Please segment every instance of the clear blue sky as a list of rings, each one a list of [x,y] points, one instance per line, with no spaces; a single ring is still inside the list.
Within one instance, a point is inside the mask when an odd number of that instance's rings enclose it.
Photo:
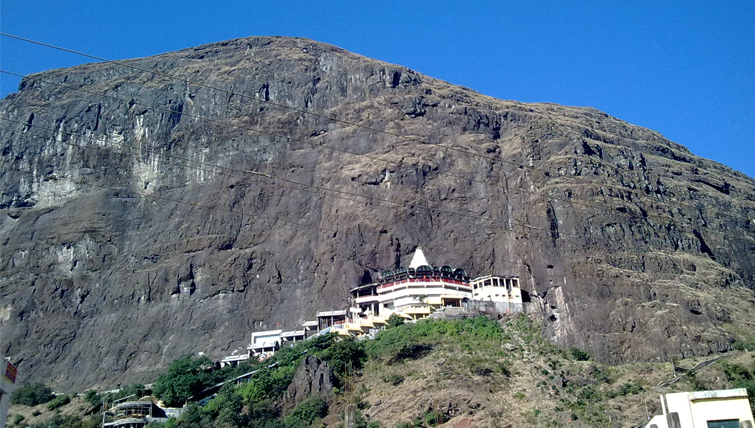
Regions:
[[[112,59],[140,57],[233,38],[257,35],[301,36],[336,45],[353,52],[397,64],[498,98],[594,107],[626,121],[655,130],[700,156],[716,160],[755,178],[755,0],[615,1],[566,0],[478,1],[312,1],[174,1],[72,0],[68,1],[0,0],[0,29],[4,32]],[[0,42],[0,68],[23,74],[79,64],[86,59],[3,38]],[[18,79],[2,75],[0,97],[17,90]]]

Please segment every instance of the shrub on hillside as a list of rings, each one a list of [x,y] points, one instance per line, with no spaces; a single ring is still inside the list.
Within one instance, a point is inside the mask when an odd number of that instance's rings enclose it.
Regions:
[[[334,342],[330,346],[319,353],[318,356],[327,362],[332,371],[340,378],[348,371],[352,371],[361,369],[367,356],[365,351],[363,342],[358,341],[352,338],[348,338]]]
[[[71,401],[70,397],[67,395],[59,395],[50,401],[47,405],[47,409],[51,411],[59,408],[67,404]]]
[[[386,323],[386,328],[391,328],[400,326],[405,324],[405,322],[404,318],[399,316],[395,314],[391,314],[387,320]]]
[[[286,428],[304,428],[312,426],[314,422],[324,417],[328,414],[328,406],[319,396],[313,396],[298,404],[285,419]]]
[[[98,394],[96,390],[91,390],[87,391],[84,397],[85,401],[89,403],[93,409],[99,408],[102,403],[102,399],[99,393]]]
[[[21,386],[12,393],[11,400],[11,404],[19,404],[29,406],[34,406],[40,404],[46,403],[55,398],[50,388],[42,383],[30,383]]]
[[[725,361],[721,361],[721,367],[728,379],[728,380],[732,382],[735,388],[744,388],[747,390],[752,411],[755,413],[755,365],[750,369],[742,365]]]
[[[569,351],[572,356],[578,361],[587,361],[590,359],[590,355],[586,352],[576,347],[572,347]]]
[[[195,358],[190,354],[172,362],[169,366],[167,371],[159,376],[154,384],[153,391],[155,395],[164,401],[167,406],[180,406],[184,405],[188,398],[200,392],[205,388],[213,384],[216,379],[211,372],[213,365],[211,361],[206,357]]]

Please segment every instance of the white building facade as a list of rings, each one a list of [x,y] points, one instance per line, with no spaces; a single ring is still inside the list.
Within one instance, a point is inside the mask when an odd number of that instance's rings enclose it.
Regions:
[[[511,276],[507,277],[490,275],[471,279],[463,269],[453,269],[448,266],[437,267],[429,265],[421,249],[417,248],[409,268],[402,267],[395,270],[383,272],[377,282],[356,287],[350,290],[354,308],[366,316],[377,315],[387,317],[394,314],[410,319],[424,318],[433,312],[445,307],[461,307],[465,300],[478,300],[491,301],[504,304],[507,311],[520,311],[522,307],[522,294],[518,277]]]
[[[647,424],[645,428],[751,428],[755,427],[746,388],[708,391],[684,392],[661,395],[661,402],[663,414],[654,416]]]

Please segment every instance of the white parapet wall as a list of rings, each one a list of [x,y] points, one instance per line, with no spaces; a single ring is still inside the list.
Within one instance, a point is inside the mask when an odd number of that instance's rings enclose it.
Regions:
[[[755,425],[749,403],[747,390],[743,388],[738,389],[684,392],[661,395],[663,414],[654,416],[645,427],[652,428],[670,428],[669,420],[678,420],[681,427],[733,426],[742,427]]]

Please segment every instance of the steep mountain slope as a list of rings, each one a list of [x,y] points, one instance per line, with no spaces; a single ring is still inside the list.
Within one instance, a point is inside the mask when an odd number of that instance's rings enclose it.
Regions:
[[[276,327],[292,328],[318,311],[344,304],[347,289],[403,261],[419,245],[433,264],[463,267],[472,274],[518,274],[543,310],[546,335],[559,344],[582,347],[604,362],[664,359],[674,355],[701,355],[725,349],[752,329],[755,310],[755,224],[755,181],[724,166],[698,157],[655,132],[625,123],[593,109],[497,100],[408,70],[305,39],[262,37],[228,41],[142,59],[48,71],[25,78],[18,92],[0,101],[0,210],[0,348],[15,359],[26,378],[52,381],[62,388],[149,380],[174,358],[198,350],[215,357],[244,344],[251,330]]]

